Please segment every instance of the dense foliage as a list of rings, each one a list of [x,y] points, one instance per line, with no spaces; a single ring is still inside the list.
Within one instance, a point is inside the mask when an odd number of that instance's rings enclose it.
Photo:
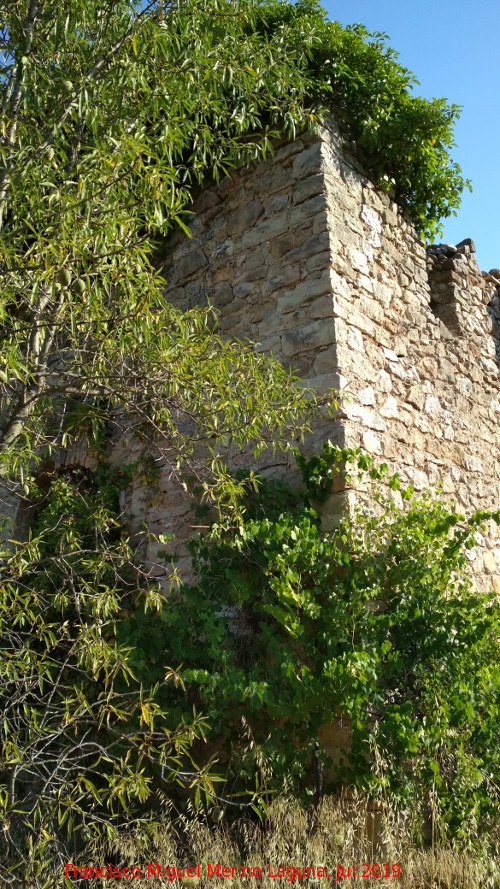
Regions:
[[[460,168],[451,158],[450,151],[453,147],[453,129],[460,112],[460,107],[438,98],[429,100],[412,93],[418,82],[412,73],[398,62],[398,53],[388,44],[386,35],[380,33],[370,34],[361,24],[344,28],[334,21],[328,21],[317,0],[300,0],[295,4],[272,0],[261,4],[258,15],[258,27],[264,35],[281,36],[289,50],[306,53],[302,61],[309,94],[346,121],[365,164],[380,187],[391,191],[423,236],[432,238],[440,232],[439,219],[456,214],[462,191],[469,183],[463,179]]]
[[[119,528],[117,497],[128,476],[100,468],[95,474],[76,470],[66,472],[53,483],[33,524],[30,540],[13,548],[1,548],[2,582],[0,597],[1,678],[0,765],[0,884],[34,886],[63,885],[65,866],[73,854],[97,837],[112,837],[128,811],[130,829],[158,804],[158,794],[171,794],[177,785],[211,788],[209,770],[195,768],[190,757],[193,741],[203,737],[206,722],[193,711],[170,730],[159,702],[159,689],[180,679],[166,667],[157,686],[136,687],[130,649],[116,643],[112,627],[132,602],[152,610],[161,606],[158,588],[138,561],[136,549]]]
[[[278,39],[268,41],[244,32],[244,20],[228,2],[184,3],[163,13],[155,2],[138,12],[130,2],[58,2],[34,0],[29,3],[2,3],[3,47],[2,88],[3,127],[0,178],[0,265],[2,269],[0,311],[2,411],[0,415],[0,449],[5,483],[18,494],[44,449],[70,442],[65,419],[69,399],[83,399],[90,413],[96,408],[124,433],[131,428],[154,435],[158,456],[177,472],[179,461],[192,459],[194,439],[206,445],[205,481],[228,486],[216,445],[222,441],[275,440],[298,421],[306,402],[279,364],[238,343],[223,343],[213,329],[213,320],[203,310],[182,314],[164,302],[161,278],[150,263],[156,239],[181,222],[180,215],[189,198],[189,186],[208,174],[217,176],[239,161],[261,156],[270,143],[267,128],[260,125],[262,112],[280,129],[297,127],[303,120],[304,86],[293,53],[285,53]]]
[[[103,480],[73,477],[63,453],[77,441],[94,445],[113,434],[147,439],[151,457],[170,467],[173,479],[188,471],[209,497],[230,500],[236,491],[220,457],[223,443],[255,441],[257,450],[286,438],[289,429],[303,423],[305,399],[279,364],[256,354],[250,346],[220,340],[208,310],[183,314],[164,302],[161,279],[151,262],[156,240],[181,222],[191,183],[265,151],[269,136],[260,126],[260,110],[272,107],[278,128],[302,121],[301,84],[294,62],[270,43],[243,33],[243,22],[228,2],[135,5],[121,0],[28,0],[15,3],[0,1],[0,286],[0,496],[15,524],[6,530],[16,540],[1,551],[0,676],[3,690],[0,753],[1,878],[7,883],[23,876],[31,886],[55,885],[53,872],[85,836],[112,829],[120,817],[139,818],[153,768],[157,794],[174,779],[203,786],[205,773],[189,773],[188,748],[201,729],[197,717],[168,730],[153,691],[129,688],[131,655],[105,637],[105,628],[135,590],[151,599],[158,591],[133,563],[136,549],[120,536],[116,505],[98,496]],[[259,131],[254,140],[241,139],[249,131]]]
[[[321,534],[317,515],[310,507],[290,509],[290,495],[279,485],[262,483],[258,496],[249,497],[244,521],[219,524],[195,546],[199,575],[198,585],[185,588],[179,601],[169,600],[161,610],[155,632],[140,613],[118,629],[119,635],[142,650],[141,674],[153,680],[163,662],[183,663],[179,671],[188,692],[187,706],[198,705],[208,717],[211,738],[222,752],[228,787],[282,789],[318,796],[318,761],[325,760],[320,741],[320,728],[346,717],[351,728],[351,744],[343,749],[343,764],[337,767],[333,782],[347,782],[420,813],[423,821],[432,813],[435,826],[457,842],[486,837],[498,813],[500,772],[498,729],[500,717],[499,608],[496,596],[474,592],[465,572],[467,550],[475,545],[474,532],[488,519],[499,522],[500,514],[477,513],[468,520],[427,495],[416,497],[394,477],[388,480],[396,499],[372,490],[370,504],[329,534]],[[352,475],[383,477],[385,468],[374,467],[369,457],[326,445],[322,456],[301,461],[308,488],[317,498],[331,485],[332,469],[346,464]]]

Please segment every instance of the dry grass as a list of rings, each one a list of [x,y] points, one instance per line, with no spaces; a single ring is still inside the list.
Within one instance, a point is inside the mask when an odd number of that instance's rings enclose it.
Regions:
[[[377,814],[373,816],[359,800],[347,802],[327,797],[316,814],[302,810],[296,803],[282,801],[273,803],[267,823],[257,824],[243,818],[229,825],[224,820],[218,825],[208,824],[203,817],[191,814],[174,822],[166,819],[162,825],[152,830],[148,838],[132,833],[122,835],[105,848],[97,846],[85,855],[85,863],[99,865],[112,859],[120,866],[135,865],[140,867],[141,877],[113,879],[113,886],[141,889],[190,885],[205,889],[219,889],[240,886],[252,889],[275,889],[292,885],[327,887],[337,885],[351,889],[371,889],[381,886],[397,889],[500,889],[500,861],[480,860],[438,846],[425,850],[417,850],[410,841],[411,827],[406,817]],[[148,864],[169,867],[193,866],[200,862],[201,877],[192,879],[167,879],[173,872],[165,870],[165,877],[148,876]],[[261,868],[262,876],[238,877],[238,870],[231,876],[207,876],[209,861],[212,866]],[[292,869],[305,867],[324,867],[327,877],[297,876]],[[381,865],[381,876],[363,877],[363,865]],[[367,829],[376,817],[378,842],[369,842]],[[339,865],[350,869],[350,876],[337,881]],[[90,888],[110,885],[109,880],[88,880]],[[279,865],[285,869],[284,876],[269,876],[269,864],[273,874],[277,874]],[[400,877],[392,876],[392,865],[400,865]],[[352,871],[353,861],[356,865],[354,877]]]

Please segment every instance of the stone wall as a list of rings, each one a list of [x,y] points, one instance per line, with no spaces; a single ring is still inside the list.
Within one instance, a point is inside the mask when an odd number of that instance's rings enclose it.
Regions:
[[[333,122],[315,137],[303,137],[277,148],[273,157],[197,193],[190,218],[191,240],[178,234],[165,244],[164,258],[169,284],[165,297],[183,308],[210,303],[218,314],[220,331],[227,336],[251,340],[289,366],[320,393],[337,386],[346,398],[339,418],[317,428],[307,446],[317,450],[327,436],[347,446],[360,446],[418,488],[441,486],[445,497],[465,511],[498,507],[500,500],[500,378],[500,273],[483,274],[478,269],[471,240],[427,249],[391,199],[373,186]],[[478,587],[500,588],[500,546],[491,527],[487,539],[477,534],[477,546],[469,554]],[[185,533],[186,507],[167,481],[146,520]],[[323,517],[325,529],[333,526],[345,504],[345,493],[332,493]],[[268,468],[269,472],[283,472],[283,457]]]
[[[441,486],[445,497],[465,511],[500,506],[500,331],[500,269],[487,274],[479,272],[471,240],[427,249],[390,197],[374,187],[333,121],[316,135],[278,145],[272,158],[197,192],[189,215],[190,239],[179,231],[164,244],[163,259],[168,286],[165,298],[182,308],[211,304],[218,316],[218,328],[224,336],[254,341],[260,351],[270,352],[322,394],[334,386],[345,394],[340,418],[319,423],[305,445],[310,453],[319,451],[325,439],[365,449],[418,488]],[[143,522],[155,533],[175,533],[181,574],[188,577],[190,564],[181,541],[197,533],[189,499],[176,480],[165,471],[150,489],[139,480],[123,505],[137,527]],[[477,533],[477,545],[469,554],[478,587],[492,587],[500,592],[500,544],[492,527],[486,537]],[[334,526],[353,493],[333,492],[322,513],[325,530]],[[267,475],[292,474],[293,468],[281,453],[260,461]],[[112,456],[115,462],[128,462],[137,455],[135,443],[122,440]],[[235,466],[250,464],[249,452],[232,455]]]

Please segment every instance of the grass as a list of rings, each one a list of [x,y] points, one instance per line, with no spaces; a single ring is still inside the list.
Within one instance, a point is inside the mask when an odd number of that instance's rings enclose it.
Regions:
[[[205,889],[219,889],[239,886],[262,889],[276,889],[294,884],[300,886],[340,886],[352,889],[371,889],[381,886],[397,889],[500,889],[500,859],[485,856],[478,858],[433,843],[427,848],[417,848],[411,838],[415,828],[412,817],[370,810],[360,800],[326,797],[318,810],[304,810],[296,802],[276,801],[270,807],[268,819],[262,823],[244,819],[211,824],[203,814],[190,811],[176,819],[168,818],[148,831],[123,833],[104,847],[100,844],[88,848],[81,865],[100,864],[111,860],[121,867],[134,865],[140,868],[141,876],[113,879],[113,886],[140,889],[189,885]],[[209,862],[213,870],[215,866],[261,868],[262,876],[238,877],[238,869],[230,876],[207,876]],[[200,862],[201,877],[179,877],[166,869],[195,866]],[[148,875],[148,864],[165,866],[165,876],[160,878]],[[305,868],[314,866],[316,875],[298,876],[294,868]],[[92,888],[110,884],[109,880],[92,879],[87,883]],[[349,871],[350,876],[337,880],[340,866]],[[269,876],[269,864],[273,875],[279,874],[278,867],[285,868],[282,876]],[[316,876],[321,866],[329,877]],[[377,874],[377,864],[381,868],[380,877],[372,876]],[[363,877],[363,870],[371,875]]]

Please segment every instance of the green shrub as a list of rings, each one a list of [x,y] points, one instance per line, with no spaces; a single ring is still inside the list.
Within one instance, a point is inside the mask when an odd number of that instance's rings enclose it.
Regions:
[[[316,512],[309,506],[280,512],[280,495],[272,484],[262,482],[257,496],[250,495],[242,522],[216,524],[208,537],[193,545],[199,581],[165,603],[155,625],[139,614],[119,630],[131,645],[144,652],[147,681],[158,679],[163,662],[177,664],[188,695],[172,701],[176,720],[183,708],[200,707],[211,725],[210,739],[220,752],[228,787],[290,790],[309,798],[313,795],[312,762],[325,759],[319,740],[320,727],[346,715],[352,728],[352,743],[336,773],[336,785],[351,783],[375,796],[388,796],[398,804],[433,813],[449,835],[459,842],[480,827],[485,833],[497,813],[500,757],[497,742],[499,718],[499,608],[494,595],[475,593],[465,571],[465,554],[474,544],[474,532],[490,515],[480,512],[467,520],[427,494],[415,498],[411,488],[401,489],[397,477],[388,480],[404,507],[385,495],[379,483],[386,469],[375,467],[367,456],[326,445],[322,457],[300,461],[310,493],[326,491],[334,465],[353,463],[356,474],[372,476],[373,509],[361,509],[329,535],[321,532]],[[148,662],[147,652],[153,652],[155,663]]]

